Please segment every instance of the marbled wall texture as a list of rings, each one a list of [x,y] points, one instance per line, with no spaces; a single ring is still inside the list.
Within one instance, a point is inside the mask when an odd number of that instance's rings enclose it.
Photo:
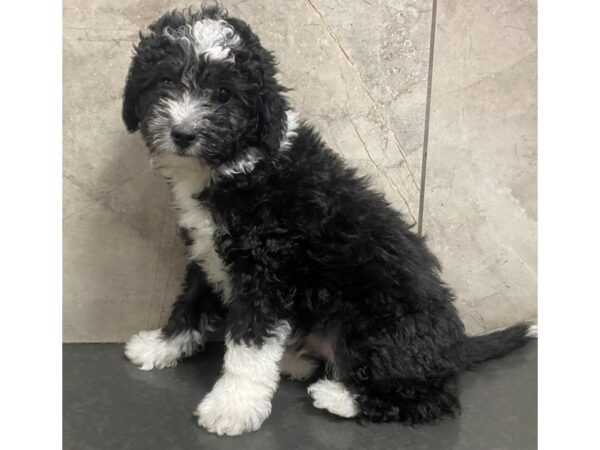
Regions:
[[[431,109],[429,153],[423,229],[444,266],[445,277],[458,293],[458,305],[470,331],[479,332],[520,320],[536,317],[536,5],[534,1],[439,0]],[[120,120],[121,93],[137,32],[163,12],[190,4],[169,1],[65,0],[64,5],[64,128],[63,184],[64,340],[68,342],[121,341],[140,329],[157,327],[165,322],[182,276],[185,258],[176,234],[168,193],[161,179],[149,169],[146,152],[139,136],[127,134]],[[245,0],[226,2],[231,15],[245,18],[279,59],[283,83],[295,89],[289,94],[297,110],[319,127],[330,145],[371,177],[393,205],[417,222],[432,10],[432,0]]]

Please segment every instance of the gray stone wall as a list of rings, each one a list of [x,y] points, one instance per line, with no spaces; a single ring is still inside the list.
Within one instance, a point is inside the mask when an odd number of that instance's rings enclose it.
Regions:
[[[444,265],[445,280],[457,290],[458,306],[470,332],[479,332],[536,316],[537,280],[537,138],[536,57],[537,9],[535,1],[438,0],[423,230]],[[120,120],[121,93],[137,32],[168,9],[189,5],[170,1],[65,0],[64,4],[63,73],[64,100],[63,153],[63,321],[65,342],[123,341],[139,329],[156,328],[165,322],[182,277],[185,257],[175,232],[174,217],[163,181],[150,170],[140,136],[127,134]],[[296,109],[320,129],[329,145],[370,177],[393,205],[416,223],[418,217],[433,0],[247,0],[225,2],[230,14],[248,20],[265,45],[278,55],[282,82],[294,90],[289,94]]]

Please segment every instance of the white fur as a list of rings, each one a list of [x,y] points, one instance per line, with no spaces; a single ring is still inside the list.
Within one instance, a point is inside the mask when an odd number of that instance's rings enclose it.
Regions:
[[[298,134],[297,130],[299,126],[299,117],[298,113],[290,109],[286,111],[287,122],[287,126],[286,133],[280,145],[280,151],[286,151],[290,149],[294,141]]]
[[[167,97],[161,99],[162,105],[168,115],[170,124],[175,125],[186,123],[191,118],[198,119],[199,114],[204,110],[202,102],[198,99],[193,98],[188,91],[183,91],[180,98],[176,99],[172,99]]]
[[[192,30],[192,34],[194,38],[194,45],[197,55],[203,55],[207,60],[218,61],[233,61],[234,57],[231,48],[234,48],[240,44],[240,38],[235,32],[232,26],[223,20],[217,20],[205,19],[194,23]]]
[[[189,124],[199,128],[204,125],[204,118],[207,111],[206,106],[202,99],[193,97],[189,91],[184,91],[172,97],[163,97],[155,108],[155,113],[149,121],[148,126],[152,140],[149,144],[154,149],[157,154],[166,153],[175,153],[176,147],[171,136],[171,130],[174,125]]]
[[[192,45],[197,55],[203,57],[208,61],[221,61],[234,62],[234,55],[230,50],[240,45],[241,41],[240,37],[236,34],[234,28],[224,20],[203,19],[194,23],[193,25],[185,25],[175,29],[168,27],[163,31],[163,35],[174,41],[182,42],[187,45]]]
[[[227,275],[221,261],[214,248],[213,241],[214,226],[211,214],[192,196],[200,192],[211,180],[210,170],[197,159],[178,156],[170,152],[158,151],[151,157],[151,165],[171,182],[173,201],[178,212],[178,223],[188,229],[195,242],[190,251],[190,258],[201,264],[209,280],[216,288],[220,288],[224,295],[228,295],[230,290]],[[176,363],[178,358],[190,355],[204,342],[204,328],[202,332],[194,330],[177,336],[171,339],[165,339],[160,330],[144,331],[132,337],[126,345],[125,354],[134,363],[140,365],[142,370],[150,370],[154,368],[173,367]]]
[[[531,338],[537,338],[538,336],[538,326],[536,325],[531,325],[528,330],[526,334],[526,337]]]
[[[290,350],[292,349],[286,349],[281,360],[280,369],[281,374],[287,376],[292,379],[303,381],[311,377],[317,369],[318,365],[317,361],[301,352]]]
[[[227,176],[231,177],[241,173],[248,173],[252,171],[260,159],[260,155],[257,149],[253,148],[250,148],[238,158],[230,162],[223,164],[216,169],[215,176]],[[287,125],[286,132],[280,143],[280,151],[285,151],[290,149],[294,140],[297,136],[297,129],[299,125],[298,114],[292,110],[286,110]]]
[[[187,228],[194,243],[189,250],[189,257],[201,265],[210,283],[222,293],[225,303],[229,300],[231,293],[231,286],[228,274],[224,265],[215,248],[213,236],[215,231],[215,226],[211,212],[192,196],[201,192],[211,181],[211,169],[196,158],[182,157],[166,152],[152,156],[152,164],[164,176],[170,180],[174,206],[177,211],[179,226]]]
[[[226,351],[222,376],[198,406],[195,413],[198,417],[198,423],[209,431],[221,435],[238,435],[243,433],[257,430],[270,414],[271,410],[271,399],[276,389],[279,379],[279,363],[283,354],[286,340],[290,333],[290,327],[287,322],[282,322],[274,332],[274,336],[267,339],[261,347],[249,346],[242,343],[236,344],[228,335],[226,339]]]
[[[309,386],[307,390],[309,394],[313,399],[313,405],[317,408],[326,410],[333,414],[346,418],[356,417],[359,413],[359,407],[355,400],[356,396],[349,391],[344,384],[338,381],[323,379]]]
[[[125,355],[142,370],[150,370],[154,368],[161,369],[167,367],[174,367],[179,358],[192,355],[198,348],[203,346],[204,342],[203,335],[198,331],[194,330],[183,333],[168,339],[163,336],[161,330],[142,331],[130,338],[125,347]]]
[[[256,164],[260,159],[257,148],[250,148],[236,159],[230,162],[223,164],[216,169],[216,176],[232,177],[238,174],[251,172],[254,168]]]

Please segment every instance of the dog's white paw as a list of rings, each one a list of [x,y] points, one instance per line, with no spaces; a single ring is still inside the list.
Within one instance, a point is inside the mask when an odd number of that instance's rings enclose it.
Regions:
[[[313,401],[313,405],[317,408],[326,410],[333,414],[347,418],[356,417],[359,413],[359,408],[354,395],[348,390],[344,384],[338,381],[322,379],[309,386],[307,390]]]
[[[266,418],[270,415],[271,409],[270,395],[266,392],[264,388],[249,381],[225,374],[218,380],[213,389],[202,401],[198,406],[194,414],[198,417],[198,423],[208,431],[220,435],[234,436],[258,430]]]
[[[201,334],[197,331],[189,331],[168,339],[164,337],[161,329],[147,331],[141,331],[137,334],[131,337],[125,346],[125,354],[127,358],[140,367],[141,370],[150,370],[154,368],[161,369],[167,367],[174,367],[180,357],[191,355],[202,343]]]
[[[131,337],[125,346],[125,354],[127,358],[135,364],[139,366],[141,370],[149,370],[156,368],[172,367],[176,365],[179,354],[176,348],[168,343],[164,338],[160,329],[148,331],[141,331],[137,334]]]

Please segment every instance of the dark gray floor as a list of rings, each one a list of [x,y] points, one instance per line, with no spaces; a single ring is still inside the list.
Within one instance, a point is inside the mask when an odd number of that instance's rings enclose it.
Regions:
[[[225,449],[260,450],[283,449],[418,449],[528,450],[537,448],[537,344],[533,344],[503,359],[487,363],[475,372],[466,373],[461,381],[463,413],[457,420],[448,419],[436,425],[412,428],[398,424],[387,424],[362,426],[352,421],[339,419],[313,407],[305,391],[305,383],[283,380],[274,398],[272,415],[257,432],[233,438],[213,436],[197,426],[192,414],[197,404],[208,391],[220,372],[222,349],[221,344],[211,344],[205,353],[182,362],[176,368],[147,372],[140,371],[122,356],[122,346],[114,344],[70,344],[63,347],[64,384],[63,421],[64,450],[105,449],[186,449]]]

